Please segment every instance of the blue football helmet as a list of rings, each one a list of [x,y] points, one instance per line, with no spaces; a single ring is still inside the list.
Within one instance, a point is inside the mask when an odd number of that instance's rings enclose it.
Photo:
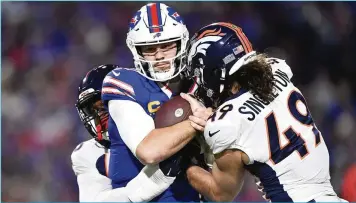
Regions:
[[[216,108],[231,95],[230,90],[232,83],[230,76],[236,72],[243,65],[247,63],[252,56],[256,55],[256,51],[253,51],[252,46],[240,27],[229,23],[220,22],[211,24],[200,29],[192,38],[189,43],[188,50],[188,63],[185,76],[196,78],[198,86],[195,96],[207,106]]]
[[[89,71],[81,82],[78,89],[78,99],[75,105],[77,109],[79,116],[85,127],[91,136],[98,142],[105,147],[109,149],[110,142],[107,130],[109,114],[101,101],[101,90],[103,81],[105,77],[109,72],[118,67],[119,66],[109,64],[107,65],[101,65],[96,67]]]

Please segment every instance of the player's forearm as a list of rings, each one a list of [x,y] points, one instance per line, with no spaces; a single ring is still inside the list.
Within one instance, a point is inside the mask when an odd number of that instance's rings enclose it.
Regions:
[[[186,171],[188,180],[195,190],[196,190],[210,201],[225,202],[231,202],[237,194],[231,194],[223,191],[219,185],[218,185],[214,179],[214,178],[211,173],[197,166],[192,166]]]
[[[144,167],[138,175],[127,184],[125,188],[128,192],[128,198],[133,202],[146,202],[150,201],[154,198],[161,194],[173,183],[176,178],[172,177],[165,176],[163,172],[159,168],[157,165],[150,165]]]
[[[186,145],[190,141],[194,138],[196,132],[191,125],[189,121],[185,121],[169,127],[157,129],[152,130],[140,143],[137,148],[136,153],[137,157],[145,164],[156,164],[166,159],[176,153]]]

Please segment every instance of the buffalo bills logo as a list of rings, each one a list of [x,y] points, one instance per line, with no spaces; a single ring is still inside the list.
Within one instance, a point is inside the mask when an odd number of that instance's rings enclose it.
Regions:
[[[184,24],[183,19],[173,8],[169,7],[167,7],[168,14],[171,18],[180,23]]]
[[[137,11],[134,17],[130,20],[129,29],[130,30],[134,29],[135,26],[140,22],[141,18],[141,11]]]
[[[161,36],[161,33],[156,33],[153,38],[156,38]]]

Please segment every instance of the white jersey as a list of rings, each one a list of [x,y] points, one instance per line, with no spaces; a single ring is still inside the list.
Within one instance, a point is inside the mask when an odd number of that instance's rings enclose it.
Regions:
[[[77,178],[79,189],[79,202],[146,202],[151,200],[163,192],[174,182],[175,178],[170,177],[166,177],[158,167],[159,166],[145,166],[137,176],[128,183],[126,187],[120,188],[112,189],[111,180],[106,177],[109,155],[107,154],[107,150],[93,139],[83,142],[76,147],[71,155],[72,167]]]
[[[324,196],[337,196],[330,183],[329,166],[329,154],[320,132],[314,123],[307,107],[306,102],[299,89],[295,87],[291,81],[292,75],[290,67],[282,59],[270,58],[275,84],[274,100],[270,103],[263,102],[257,97],[249,92],[242,90],[220,106],[216,112],[209,120],[205,128],[204,137],[214,154],[221,152],[226,149],[239,149],[248,155],[250,162],[245,168],[260,180],[257,183],[265,199],[272,201],[291,201],[306,202]]]

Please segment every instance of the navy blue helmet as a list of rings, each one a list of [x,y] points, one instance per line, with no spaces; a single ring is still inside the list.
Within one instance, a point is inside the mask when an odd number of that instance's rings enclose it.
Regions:
[[[229,80],[230,76],[238,70],[250,56],[255,55],[251,44],[243,32],[241,28],[229,23],[220,22],[211,24],[200,29],[192,38],[189,43],[188,50],[188,63],[186,71],[186,76],[195,77],[199,87],[196,93],[198,99],[202,100],[206,106],[217,108],[230,94],[229,90],[232,84],[232,80]]]
[[[107,129],[109,115],[103,105],[101,101],[101,90],[103,81],[105,77],[109,72],[118,67],[119,66],[110,64],[106,65],[101,65],[96,67],[89,71],[81,82],[78,89],[78,99],[75,105],[77,109],[79,116],[85,127],[92,137],[98,142],[104,146],[108,148],[110,145],[110,141],[108,136]]]

